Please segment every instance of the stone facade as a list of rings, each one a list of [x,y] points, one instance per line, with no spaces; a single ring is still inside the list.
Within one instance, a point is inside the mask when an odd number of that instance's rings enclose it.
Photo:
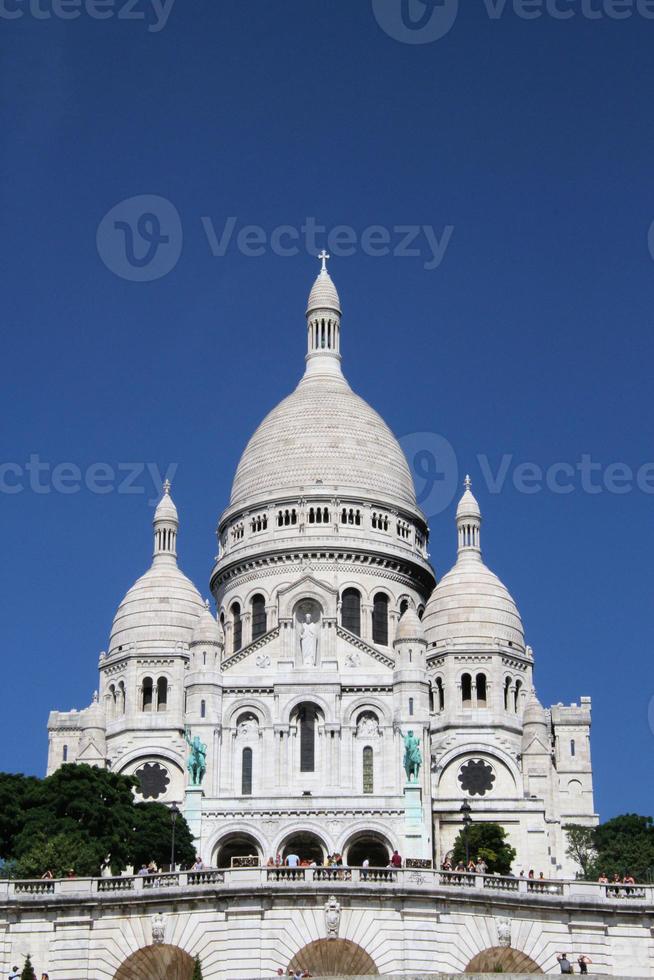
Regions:
[[[50,714],[48,773],[64,762],[87,762],[138,776],[143,799],[183,802],[205,864],[229,868],[235,859],[254,854],[261,860],[290,850],[318,859],[337,850],[351,863],[386,864],[391,850],[440,865],[461,827],[461,804],[470,801],[473,821],[500,821],[517,851],[515,871],[533,869],[554,877],[574,876],[575,868],[566,856],[562,825],[568,821],[595,824],[589,739],[591,700],[544,710],[534,692],[534,661],[514,599],[481,558],[481,512],[468,481],[456,514],[457,562],[438,582],[428,551],[429,529],[417,502],[409,469],[398,442],[379,415],[352,391],[341,370],[341,307],[334,284],[323,267],[308,303],[306,370],[296,389],[264,419],[245,449],[234,480],[230,502],[217,526],[218,554],[209,580],[216,616],[177,564],[179,518],[167,484],[154,518],[154,552],[151,566],[127,593],[116,612],[107,651],[99,656],[99,693],[88,709]],[[207,771],[200,790],[188,791],[186,728],[207,745]],[[402,765],[405,735],[411,730],[419,740],[424,761],[417,782],[408,784]]]

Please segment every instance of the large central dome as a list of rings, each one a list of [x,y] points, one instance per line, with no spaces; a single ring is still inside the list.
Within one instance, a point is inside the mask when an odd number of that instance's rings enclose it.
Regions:
[[[321,484],[342,494],[360,494],[393,499],[405,505],[416,507],[415,489],[406,459],[395,437],[378,413],[352,391],[345,378],[303,379],[297,389],[268,414],[252,436],[239,462],[231,493],[231,505],[241,505],[256,498],[268,499],[278,493],[301,492]]]
[[[238,507],[280,496],[301,494],[318,486],[341,495],[361,495],[385,499],[400,506],[416,507],[415,489],[407,462],[396,438],[378,413],[352,391],[340,369],[340,300],[329,274],[324,267],[313,286],[308,303],[308,348],[306,373],[295,390],[267,415],[250,440],[240,460],[232,487],[230,505]]]

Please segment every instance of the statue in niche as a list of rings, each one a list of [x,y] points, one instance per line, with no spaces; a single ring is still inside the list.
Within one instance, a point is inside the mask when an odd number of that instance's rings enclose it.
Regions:
[[[297,612],[299,649],[303,667],[313,667],[317,665],[318,643],[320,628],[320,610],[316,603],[308,601],[301,604]]]
[[[360,717],[357,726],[357,737],[370,738],[377,738],[379,735],[379,726],[377,717],[371,713],[366,713]]]
[[[252,714],[240,717],[237,728],[237,735],[241,738],[246,738],[250,736],[256,736],[258,733],[259,727],[257,718]]]

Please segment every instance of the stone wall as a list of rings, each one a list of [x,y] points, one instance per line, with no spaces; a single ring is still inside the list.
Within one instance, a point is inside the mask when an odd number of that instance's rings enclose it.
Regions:
[[[130,970],[121,969],[130,956],[146,949],[148,958],[157,958],[156,945],[176,948],[201,959],[205,980],[240,980],[273,977],[277,969],[300,963],[309,950],[338,939],[348,963],[371,962],[378,974],[460,974],[487,950],[515,950],[507,962],[529,963],[531,972],[558,972],[556,954],[565,950],[574,960],[581,952],[593,959],[592,973],[641,978],[654,975],[654,886],[619,889],[581,882],[541,882],[481,875],[464,876],[419,870],[342,870],[249,868],[147,877],[26,882],[0,882],[0,976],[30,953],[37,971],[48,971],[52,980],[116,980],[129,980]]]

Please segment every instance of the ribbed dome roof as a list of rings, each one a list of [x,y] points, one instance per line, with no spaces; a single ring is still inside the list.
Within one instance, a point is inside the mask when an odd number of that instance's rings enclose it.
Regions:
[[[450,639],[472,646],[490,646],[498,639],[503,644],[510,644],[523,653],[525,644],[523,627],[515,602],[506,588],[496,575],[489,570],[478,555],[463,553],[450,571],[441,579],[428,601],[422,621],[429,644]]]
[[[334,283],[326,269],[322,269],[318,275],[311,290],[308,300],[307,307],[307,314],[316,309],[330,309],[341,313],[340,299]]]
[[[416,506],[415,489],[406,459],[395,437],[381,417],[361,398],[353,392],[342,376],[304,379],[294,391],[266,416],[251,438],[240,460],[232,487],[231,505],[239,505],[253,499],[268,498],[277,493],[296,492],[322,483],[327,488],[337,488],[341,492],[360,492],[382,498],[389,497],[412,507]]]
[[[470,517],[481,518],[481,514],[479,504],[467,485],[465,491],[461,498],[457,507],[456,518]]]
[[[133,642],[153,650],[173,650],[178,642],[188,644],[204,607],[201,597],[194,585],[180,570],[173,559],[155,559],[152,566],[129,590],[120,604],[113,622],[109,644],[109,654]]]
[[[413,606],[409,606],[402,615],[399,622],[394,643],[410,640],[425,640],[425,633],[423,625]]]
[[[170,484],[167,480],[164,486],[164,493],[156,508],[154,516],[154,521],[166,520],[176,522],[179,520],[176,506],[170,495]]]

